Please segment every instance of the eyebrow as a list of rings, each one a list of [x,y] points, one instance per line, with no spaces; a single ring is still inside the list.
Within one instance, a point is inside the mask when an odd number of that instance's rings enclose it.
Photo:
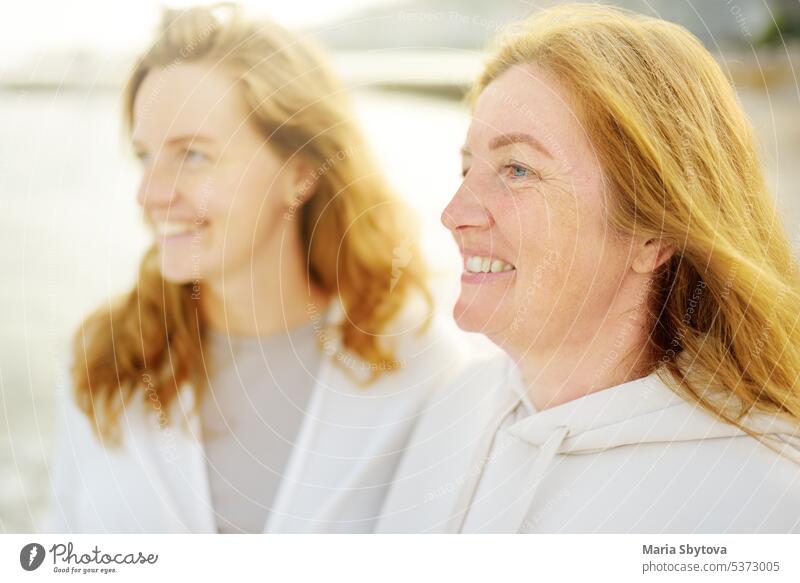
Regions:
[[[548,151],[540,141],[530,134],[522,133],[509,133],[507,134],[502,134],[493,138],[489,144],[489,149],[492,150],[519,143],[527,144],[537,150],[544,155],[552,159],[555,157]]]
[[[191,143],[204,142],[209,144],[214,142],[212,137],[202,134],[184,134],[172,137],[165,141],[165,145],[172,146],[184,143]],[[132,146],[137,147],[141,144],[134,138],[132,141]]]

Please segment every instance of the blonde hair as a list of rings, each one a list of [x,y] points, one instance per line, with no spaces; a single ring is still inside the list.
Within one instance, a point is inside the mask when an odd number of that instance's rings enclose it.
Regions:
[[[800,420],[800,331],[797,326],[800,306],[797,266],[766,185],[751,128],[737,100],[734,89],[714,59],[695,37],[679,25],[607,6],[574,3],[540,11],[503,34],[470,95],[473,102],[489,84],[515,65],[533,64],[555,75],[576,99],[578,114],[599,158],[608,186],[608,217],[617,232],[657,237],[677,250],[656,276],[650,299],[652,366],[666,381],[721,418],[746,430],[740,421],[750,412],[763,411]],[[714,393],[722,387],[724,400]]]
[[[273,23],[247,21],[235,5],[221,4],[208,7],[166,11],[158,38],[135,65],[124,92],[126,122],[134,127],[134,102],[142,82],[151,70],[175,67],[184,62],[201,62],[223,67],[238,78],[254,119],[262,127],[264,138],[285,158],[301,154],[317,171],[313,194],[300,208],[288,211],[299,220],[311,280],[330,296],[338,294],[347,317],[337,326],[343,347],[371,365],[372,379],[394,368],[392,350],[379,342],[379,335],[413,297],[423,296],[430,314],[431,298],[425,282],[425,267],[418,253],[410,253],[417,240],[404,207],[393,197],[368,153],[363,137],[354,123],[347,94],[332,74],[322,55],[313,45]],[[125,401],[137,393],[157,404],[158,413],[166,413],[184,382],[190,382],[199,401],[205,386],[202,354],[205,325],[192,284],[176,285],[162,279],[154,247],[149,250],[141,264],[136,287],[112,307],[99,310],[86,320],[75,335],[73,377],[78,405],[94,421],[98,434],[117,442],[119,414]],[[399,277],[393,273],[392,258],[398,247],[411,257]]]

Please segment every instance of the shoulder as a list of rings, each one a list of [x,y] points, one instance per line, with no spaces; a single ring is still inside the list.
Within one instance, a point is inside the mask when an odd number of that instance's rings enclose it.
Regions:
[[[517,382],[512,361],[503,353],[489,349],[482,353],[468,353],[467,361],[443,383],[435,388],[426,402],[409,447],[409,456],[432,459],[440,456],[439,448],[451,449],[454,443],[466,444],[475,440],[504,403],[508,401],[511,383]]]
[[[746,417],[743,423],[753,435],[742,432],[738,435],[722,440],[708,440],[704,445],[712,456],[719,455],[718,464],[720,471],[737,476],[737,482],[741,490],[753,491],[760,489],[770,492],[770,496],[779,494],[790,497],[800,517],[800,425],[778,415],[760,413]]]
[[[468,363],[446,383],[436,388],[421,413],[421,417],[410,439],[382,510],[377,532],[438,532],[446,521],[461,485],[475,470],[471,465],[477,443],[495,413],[503,395],[507,395],[509,376],[513,371],[511,359],[484,344],[476,353],[474,346]]]
[[[740,435],[726,438],[705,440],[695,448],[689,443],[682,449],[684,457],[681,461],[672,456],[670,475],[663,478],[675,484],[674,495],[683,502],[675,513],[676,525],[683,519],[686,526],[701,518],[697,527],[698,531],[740,533],[800,533],[800,465],[790,457],[791,452],[785,447],[772,448],[760,440],[748,435]]]
[[[451,379],[436,392],[431,403],[431,415],[435,408],[463,414],[470,411],[494,412],[499,404],[506,401],[508,396],[514,391],[513,386],[519,383],[518,372],[511,359],[504,353],[493,346],[480,341],[470,344],[465,356],[463,365]]]
[[[57,370],[54,398],[55,422],[57,440],[61,441],[66,439],[71,443],[76,443],[82,446],[92,444],[97,441],[92,428],[92,424],[89,418],[79,406],[76,400],[75,390],[70,373],[71,367],[70,363],[66,363]]]
[[[75,388],[69,371],[71,367],[63,366],[57,374],[56,387],[53,398],[55,415],[54,432],[59,448],[69,447],[73,458],[89,458],[96,455],[109,456],[120,456],[126,450],[129,440],[143,433],[150,433],[159,423],[160,404],[149,398],[145,386],[138,388],[122,404],[118,420],[119,440],[99,436],[95,422],[79,404]],[[191,410],[195,395],[188,384],[181,387],[170,411],[165,413],[164,419],[175,417],[180,417],[179,413]],[[98,401],[95,406],[102,410],[104,405]]]
[[[750,435],[721,420],[712,419],[709,413],[708,427],[704,430],[708,437],[695,440],[663,444],[653,444],[653,448],[641,448],[639,457],[643,472],[649,471],[653,480],[651,492],[666,491],[653,507],[674,506],[670,511],[676,529],[710,532],[775,533],[800,532],[800,443],[792,433],[792,424],[780,417],[766,414],[751,415],[743,421],[756,435]],[[658,467],[652,467],[652,459],[658,459]],[[669,484],[669,495],[662,484]]]
[[[464,365],[465,345],[464,334],[457,329],[455,324],[438,314],[430,315],[426,305],[419,301],[410,301],[381,331],[376,341],[391,354],[390,359],[382,363],[369,363],[344,347],[338,325],[346,316],[340,303],[336,301],[331,307],[326,329],[319,329],[325,363],[333,366],[335,379],[344,386],[349,383],[367,390],[370,394],[403,392],[416,393],[418,388],[428,395],[433,388],[446,383]]]

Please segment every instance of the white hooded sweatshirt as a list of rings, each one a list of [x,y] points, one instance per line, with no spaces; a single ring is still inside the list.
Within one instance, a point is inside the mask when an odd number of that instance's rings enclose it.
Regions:
[[[790,421],[766,415],[751,415],[746,424],[784,454],[777,453],[736,427],[716,419],[698,405],[677,395],[656,374],[612,387],[537,413],[526,399],[516,367],[505,356],[473,367],[431,401],[412,439],[383,508],[378,532],[564,533],[800,533],[800,462],[800,434],[800,427]]]
[[[449,327],[435,321],[422,335],[413,331],[420,321],[409,309],[385,333],[394,339],[398,368],[365,387],[359,383],[371,373],[355,360],[338,362],[340,355],[355,359],[345,351],[340,335],[332,333],[323,340],[325,355],[297,437],[264,528],[265,533],[371,533],[393,475],[420,413],[434,389],[448,384],[462,359]],[[103,533],[214,533],[217,525],[199,416],[193,412],[194,394],[188,383],[178,394],[172,419],[182,423],[161,427],[150,403],[139,397],[127,405],[121,418],[123,437],[121,448],[106,448],[95,435],[86,416],[75,403],[70,387],[62,387],[59,410],[63,425],[54,461],[51,508],[44,532]],[[345,312],[337,303],[331,309],[331,322],[336,322]]]

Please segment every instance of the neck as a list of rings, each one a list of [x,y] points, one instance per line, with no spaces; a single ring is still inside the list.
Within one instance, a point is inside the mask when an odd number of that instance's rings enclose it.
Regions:
[[[650,364],[650,357],[647,347],[649,324],[645,302],[639,302],[633,306],[629,300],[622,307],[619,296],[605,315],[595,319],[595,326],[585,326],[586,318],[582,318],[568,328],[571,332],[561,336],[559,340],[540,347],[521,344],[524,348],[520,350],[505,348],[518,364],[530,399],[538,410],[554,407],[595,392],[645,376]]]
[[[284,332],[309,322],[313,314],[308,307],[312,303],[316,310],[326,307],[329,300],[326,294],[309,281],[306,266],[306,258],[300,238],[291,227],[295,223],[291,221],[282,233],[277,233],[244,265],[224,273],[220,277],[201,283],[201,305],[207,328],[230,335],[253,336],[267,336]]]

